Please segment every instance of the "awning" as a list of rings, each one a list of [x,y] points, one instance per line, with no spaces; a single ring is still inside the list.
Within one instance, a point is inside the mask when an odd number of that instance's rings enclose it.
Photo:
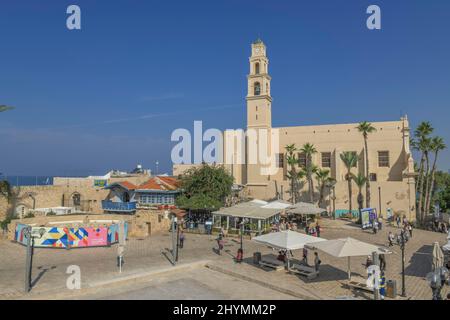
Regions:
[[[285,231],[268,233],[264,235],[258,236],[252,239],[254,241],[274,248],[286,250],[291,250],[302,249],[306,243],[314,243],[324,241],[326,241],[326,239],[311,236],[297,232],[289,230]]]
[[[290,206],[286,209],[286,212],[291,214],[306,215],[318,215],[322,213],[322,212],[326,212],[326,209],[323,209],[318,207],[313,204],[304,202],[299,202],[295,204]]]
[[[220,210],[212,212],[214,215],[218,215],[256,219],[264,220],[272,217],[280,213],[283,209],[277,206],[273,206],[276,208],[265,207],[270,203],[260,200],[252,200],[252,201],[240,203],[231,207],[220,208]]]

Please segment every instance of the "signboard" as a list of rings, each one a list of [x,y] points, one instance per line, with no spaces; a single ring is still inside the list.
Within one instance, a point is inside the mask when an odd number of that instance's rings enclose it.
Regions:
[[[377,219],[377,215],[376,210],[375,208],[365,208],[361,210],[361,214],[362,228],[364,229],[368,228],[372,228],[373,226],[372,222],[376,219]]]
[[[102,188],[107,186],[107,180],[101,179],[99,180],[94,180],[94,186],[97,187],[102,187]]]

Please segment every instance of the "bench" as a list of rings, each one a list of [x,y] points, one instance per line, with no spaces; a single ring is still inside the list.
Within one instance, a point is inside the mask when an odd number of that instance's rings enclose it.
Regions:
[[[259,261],[259,265],[275,269],[276,271],[283,270],[285,267],[285,263],[282,261],[269,257],[264,257]]]
[[[359,282],[355,281],[348,281],[344,283],[354,289],[360,290],[372,293],[374,292],[374,289],[372,288],[370,288],[364,283]]]
[[[313,279],[317,277],[319,275],[319,271],[316,271],[314,267],[307,266],[298,264],[293,264],[289,270],[289,272],[295,273],[301,275],[301,276],[305,276],[309,279]]]

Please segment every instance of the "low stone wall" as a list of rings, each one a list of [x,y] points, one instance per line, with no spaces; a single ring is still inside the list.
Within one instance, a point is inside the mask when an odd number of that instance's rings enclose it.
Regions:
[[[66,225],[79,225],[96,227],[97,226],[106,226],[112,222],[110,221],[118,221],[123,220],[128,222],[128,236],[141,238],[167,231],[170,226],[170,219],[165,218],[165,214],[163,211],[153,210],[140,210],[134,215],[102,214],[76,215],[54,216],[42,216],[31,218],[18,219],[12,220],[8,226],[7,237],[10,240],[14,240],[16,225],[19,223],[34,226],[40,226],[44,227]]]

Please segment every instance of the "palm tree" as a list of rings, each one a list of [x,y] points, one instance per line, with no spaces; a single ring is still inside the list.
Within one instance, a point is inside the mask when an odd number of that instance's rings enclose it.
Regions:
[[[2,112],[13,109],[15,108],[10,106],[4,105],[0,105],[0,112]]]
[[[319,192],[319,207],[321,206],[324,199],[325,187],[326,187],[335,181],[335,179],[331,177],[330,176],[330,170],[328,169],[317,169],[315,173],[318,184]]]
[[[365,166],[366,188],[366,207],[370,209],[370,197],[371,199],[370,190],[370,181],[369,177],[370,169],[369,171],[368,140],[368,135],[376,131],[376,128],[372,126],[372,124],[368,122],[365,121],[360,123],[357,127],[358,131],[362,134],[364,139],[365,161]]]
[[[315,167],[312,163],[312,155],[316,153],[317,153],[317,151],[314,146],[314,145],[310,143],[307,143],[303,145],[303,147],[299,150],[304,153],[306,158],[306,177],[308,182],[309,200],[312,204],[314,201],[314,188],[312,175],[317,167]]]
[[[348,188],[349,208],[349,213],[352,214],[352,176],[351,169],[356,166],[358,159],[358,157],[356,153],[352,152],[344,152],[340,154],[340,157],[347,169],[346,179],[348,183]]]
[[[429,136],[433,131],[434,129],[429,122],[421,122],[414,132],[415,140],[413,140],[413,147],[421,153],[421,158],[419,168],[419,174],[416,183],[416,187],[418,195],[417,213],[417,217],[419,222],[423,223],[423,209],[422,211],[423,193],[424,181],[428,168],[425,171],[425,163],[428,156],[428,152],[431,142]]]
[[[294,153],[298,150],[297,149],[294,143],[289,145],[285,146],[286,153],[287,153],[286,157],[287,163],[290,167],[290,170],[287,172],[286,177],[290,180],[291,188],[290,186],[291,200],[294,205],[296,202],[295,196],[296,194],[296,179],[298,178],[298,174],[296,170],[295,166],[297,163],[297,159]]]
[[[436,165],[438,157],[439,152],[445,149],[446,147],[443,138],[439,137],[434,137],[431,141],[430,149],[434,152],[434,159],[433,164],[430,175],[430,185],[428,189],[428,193],[424,196],[426,196],[425,205],[425,214],[429,214],[430,212],[431,201],[434,189],[435,177]]]
[[[357,186],[358,186],[358,190],[359,190],[357,199],[358,205],[358,213],[359,211],[358,223],[362,223],[361,218],[361,212],[363,205],[364,199],[362,193],[362,189],[366,183],[367,182],[367,178],[363,175],[364,174],[358,173],[358,175],[352,175],[352,178]]]

